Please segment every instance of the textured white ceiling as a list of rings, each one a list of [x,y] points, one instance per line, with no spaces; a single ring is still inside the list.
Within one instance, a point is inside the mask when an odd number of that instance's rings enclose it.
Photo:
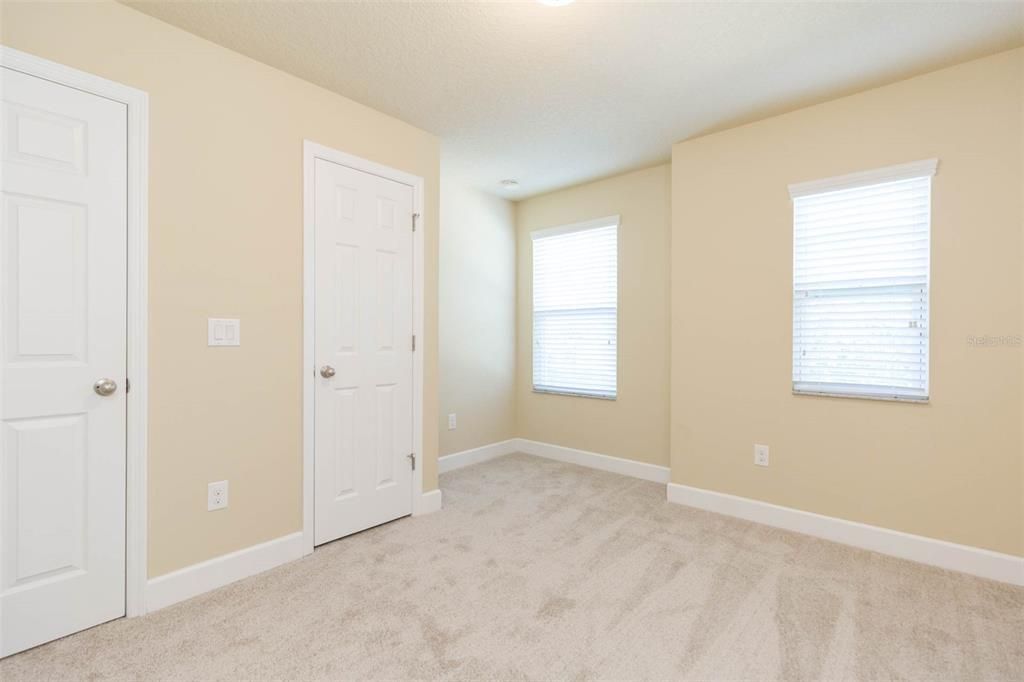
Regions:
[[[437,134],[442,139],[445,169],[488,191],[511,198],[519,198],[668,159],[672,142],[983,55],[1024,44],[1024,3],[894,3],[690,3],[580,2],[552,8],[535,2],[463,3],[234,2],[208,0],[201,2],[127,2],[139,10]],[[498,183],[503,178],[519,179],[519,191],[503,190]]]

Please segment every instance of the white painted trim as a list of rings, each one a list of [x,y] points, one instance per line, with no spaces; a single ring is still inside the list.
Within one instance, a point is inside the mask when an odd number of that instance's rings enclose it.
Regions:
[[[671,470],[667,467],[561,446],[526,439],[516,438],[513,451],[601,470],[659,483],[669,483]]]
[[[298,532],[201,562],[159,577],[149,580],[146,586],[146,604],[151,612],[293,561],[304,556],[303,533]]]
[[[147,575],[148,340],[148,96],[146,92],[4,46],[0,45],[0,64],[4,67],[123,103],[127,109],[127,185],[127,230],[128,234],[127,273],[127,374],[132,388],[127,395],[126,471],[126,616],[136,616],[146,613],[145,590]]]
[[[535,240],[549,237],[592,229],[608,227],[619,227],[620,223],[620,215],[617,214],[597,219],[589,220],[567,225],[536,229],[530,232],[530,236],[531,240]]]
[[[424,178],[305,140],[303,147],[303,203],[304,207],[303,252],[304,263],[303,314],[303,545],[305,554],[312,553],[314,545],[314,435],[315,343],[315,186],[314,164],[318,158],[408,185],[413,189],[413,213],[418,214],[413,235],[413,329],[417,341],[413,357],[413,445],[418,462],[413,476],[412,515],[421,515],[440,508],[440,494],[428,497],[423,491],[423,463],[425,448],[423,425],[424,373],[424,354],[428,344],[424,331],[424,306],[425,278],[424,235],[428,227],[424,214]]]
[[[439,459],[439,474],[491,460],[513,453],[520,453],[577,465],[659,483],[668,483],[670,479],[670,469],[666,467],[598,453],[521,438],[510,439],[447,455]]]
[[[518,439],[514,438],[446,455],[439,458],[438,467],[438,473],[444,473],[475,464],[491,460],[518,451],[517,446]]]
[[[128,311],[128,336],[127,373],[132,383],[127,395],[129,419],[128,425],[127,506],[127,556],[126,615],[130,617],[147,613],[144,590],[147,578],[148,550],[147,542],[148,514],[148,366],[148,154],[149,148],[148,121],[148,94],[133,89],[128,103],[129,158]]]
[[[912,561],[1016,585],[1024,585],[1024,558],[827,516],[751,499],[669,482],[667,489],[668,501],[799,533]]]
[[[315,489],[314,466],[314,449],[315,364],[315,269],[315,158],[310,143],[307,139],[303,147],[303,269],[304,284],[303,297],[303,363],[301,367],[303,387],[303,554],[312,554],[314,547],[314,493]]]
[[[821,193],[842,190],[862,186],[928,176],[934,176],[937,170],[938,159],[929,159],[843,175],[823,179],[790,184],[789,191],[791,198],[796,198]]]
[[[440,511],[442,507],[442,491],[438,489],[423,493],[419,498],[419,504],[414,504],[412,516],[421,516]]]

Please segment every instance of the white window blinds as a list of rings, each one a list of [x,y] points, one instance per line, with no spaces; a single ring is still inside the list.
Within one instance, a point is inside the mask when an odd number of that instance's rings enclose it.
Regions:
[[[794,209],[793,390],[797,392],[918,400],[927,400],[929,384],[929,288],[931,180],[937,162],[927,161],[790,187]]]
[[[615,399],[617,387],[617,238],[618,216],[577,225],[536,231],[531,234],[533,250],[533,389],[537,391]]]

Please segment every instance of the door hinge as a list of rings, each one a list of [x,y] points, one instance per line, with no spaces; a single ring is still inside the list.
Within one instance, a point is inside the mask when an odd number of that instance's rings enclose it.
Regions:
[[[412,216],[412,231],[415,232],[417,226],[417,222],[420,217],[420,213],[413,213]]]
[[[415,453],[411,453],[406,456],[409,458],[411,465],[411,469],[414,470],[416,469],[416,458]]]
[[[131,391],[131,387],[130,378],[126,378],[125,383],[125,389],[126,393]]]
[[[412,334],[412,339],[411,348],[414,353],[416,349],[416,336]]]

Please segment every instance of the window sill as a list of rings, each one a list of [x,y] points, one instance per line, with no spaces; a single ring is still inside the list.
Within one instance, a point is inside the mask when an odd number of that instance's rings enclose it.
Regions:
[[[544,389],[539,389],[534,387],[531,392],[538,394],[552,395],[592,399],[609,401],[613,401],[617,400],[617,394],[609,396],[580,393],[568,391],[560,391]]]
[[[791,393],[795,396],[803,396],[837,398],[854,399],[877,401],[918,404],[927,404],[931,401],[928,396],[922,397],[900,396],[881,394],[867,394],[845,393],[818,391],[798,390],[794,389]]]

